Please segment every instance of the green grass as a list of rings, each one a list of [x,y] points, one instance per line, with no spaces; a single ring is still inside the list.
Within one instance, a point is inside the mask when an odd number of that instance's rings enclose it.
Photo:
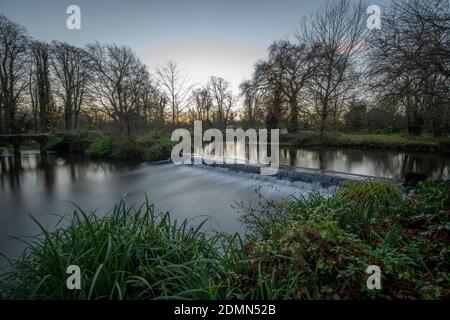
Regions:
[[[40,148],[39,143],[32,141],[26,141],[21,145],[21,149],[22,151],[31,150],[35,150]],[[8,144],[4,144],[6,145],[0,145],[0,153],[3,152],[9,152],[9,153],[13,152],[14,149],[12,145]]]
[[[172,220],[169,214],[155,214],[153,206],[147,201],[142,205],[128,207],[121,203],[103,219],[79,209],[71,218],[69,225],[50,232],[42,228],[42,236],[28,241],[24,255],[12,264],[12,269],[0,276],[0,297],[7,299],[335,299],[450,299],[450,246],[449,189],[445,184],[428,182],[420,184],[420,193],[411,198],[403,198],[397,186],[389,182],[346,183],[332,198],[315,194],[307,198],[289,198],[269,205],[261,212],[249,211],[242,217],[250,232],[244,240],[225,234],[207,234],[201,225],[195,228]],[[66,290],[66,267],[73,264],[80,266],[82,274],[82,289],[73,291]],[[365,269],[370,265],[378,265],[382,272],[382,291],[367,290]]]
[[[443,138],[434,138],[430,136],[425,135],[416,137],[405,135],[369,135],[359,134],[361,135],[353,134],[341,134],[338,138],[344,141],[348,140],[354,142],[371,142],[375,143],[396,144],[416,144],[433,145],[446,144],[450,143],[450,138],[447,137]]]
[[[191,229],[185,222],[180,224],[170,219],[170,214],[155,214],[153,206],[146,202],[141,207],[126,207],[123,202],[116,206],[111,214],[103,219],[93,214],[88,214],[80,209],[73,215],[71,225],[49,233],[42,227],[42,237],[31,240],[24,255],[15,265],[14,269],[2,278],[0,285],[3,295],[9,298],[28,299],[150,299],[217,298],[221,278],[214,276],[221,272],[220,261],[222,257],[217,248],[220,244],[218,236],[209,236],[200,231],[201,226]],[[66,287],[66,267],[73,264],[78,265],[82,271],[82,290],[69,291]]]
[[[296,134],[292,134],[282,137],[282,143],[286,145],[303,146],[323,146],[346,147],[362,148],[383,149],[398,149],[416,151],[437,151],[450,152],[450,137],[435,138],[425,135],[417,137],[406,135],[399,135],[394,134],[390,135],[374,134],[348,134],[336,132],[328,132],[321,134],[317,132],[308,132],[304,131]]]

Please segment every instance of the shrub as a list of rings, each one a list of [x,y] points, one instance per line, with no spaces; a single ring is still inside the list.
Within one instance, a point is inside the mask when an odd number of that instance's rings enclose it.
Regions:
[[[368,182],[361,184],[349,184],[340,189],[336,195],[328,199],[317,194],[308,199],[289,199],[267,208],[268,212],[256,216],[250,212],[244,221],[252,225],[253,234],[241,262],[236,263],[235,285],[241,288],[242,297],[262,298],[343,299],[389,298],[408,299],[445,299],[450,297],[450,246],[449,201],[448,190],[444,185],[429,182],[421,185],[419,195],[411,199],[403,198],[396,186],[386,182]],[[369,291],[365,285],[366,276],[365,271],[368,265],[379,265],[382,271],[382,291]]]
[[[117,137],[107,134],[100,135],[94,140],[86,150],[86,155],[97,158],[108,158],[124,160],[153,161],[165,160],[169,158],[173,144],[168,136],[162,133],[155,132],[145,136],[136,138],[134,141],[124,137]]]
[[[170,158],[172,148],[173,144],[169,137],[165,134],[158,132],[154,132],[138,139],[137,142],[138,148],[143,160],[148,161],[152,161],[165,160]]]
[[[272,228],[272,232],[265,237],[258,235],[251,237],[246,246],[247,255],[244,262],[236,267],[238,274],[235,285],[241,289],[242,294],[241,298],[260,299],[331,299],[335,297],[346,298],[357,298],[362,284],[363,273],[359,272],[358,277],[348,278],[352,281],[343,280],[341,271],[347,271],[351,268],[355,268],[358,263],[358,256],[364,253],[364,244],[354,236],[345,232],[327,215],[313,213],[306,219],[300,220],[293,220],[288,224],[275,222]]]
[[[112,136],[108,135],[104,135],[99,137],[90,145],[86,151],[86,155],[96,158],[106,158],[111,157],[112,154],[114,150],[114,140]]]
[[[47,146],[48,150],[54,151],[60,153],[67,153],[84,154],[89,147],[101,134],[96,132],[84,132],[86,133],[68,134],[60,134],[50,139]]]

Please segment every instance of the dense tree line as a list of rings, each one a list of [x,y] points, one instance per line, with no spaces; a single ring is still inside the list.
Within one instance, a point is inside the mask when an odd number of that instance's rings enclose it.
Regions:
[[[244,98],[243,109],[244,118],[249,124],[275,122],[275,126],[288,128],[292,131],[311,129],[323,132],[327,130],[374,131],[383,129],[397,131],[405,129],[411,134],[418,135],[427,127],[436,137],[448,133],[449,110],[450,32],[450,5],[448,0],[426,0],[392,1],[383,11],[381,30],[369,30],[366,24],[367,18],[366,7],[361,2],[342,0],[328,2],[314,14],[306,18],[296,33],[293,41],[276,41],[270,47],[267,59],[256,64],[252,79],[244,82],[241,87]],[[264,111],[259,110],[264,105]]]
[[[130,136],[138,130],[143,130],[156,123],[163,123],[165,119],[164,112],[167,99],[151,76],[146,66],[129,47],[114,45],[90,44],[82,49],[63,42],[48,43],[31,39],[25,29],[2,15],[0,19],[0,133],[7,134],[30,132],[47,132],[55,130],[75,131],[81,129],[81,124],[86,128],[112,128]]]
[[[268,49],[267,58],[256,63],[252,77],[240,84],[240,93],[233,93],[229,81],[213,75],[204,85],[192,84],[179,66],[171,60],[151,73],[135,52],[125,46],[95,43],[79,48],[63,42],[48,43],[31,39],[26,30],[4,16],[0,16],[0,133],[43,132],[54,130],[73,131],[92,128],[116,130],[131,137],[137,132],[152,129],[171,129],[181,126],[189,126],[193,120],[202,120],[205,126],[223,129],[229,126],[287,128],[291,132],[306,130],[326,131],[333,130],[362,131],[405,131],[416,136],[427,130],[438,136],[447,135],[449,130],[450,42],[450,0],[392,0],[383,10],[381,30],[368,30],[367,25],[367,5],[360,1],[340,0],[326,2],[318,11],[303,20],[296,32],[288,39],[274,41]]]

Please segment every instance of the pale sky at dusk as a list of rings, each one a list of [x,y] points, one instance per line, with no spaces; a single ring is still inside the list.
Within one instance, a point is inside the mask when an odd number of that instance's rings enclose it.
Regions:
[[[222,76],[232,83],[232,87],[236,91],[240,82],[251,75],[254,63],[259,59],[265,57],[267,48],[272,41],[289,36],[297,27],[303,16],[311,13],[325,0],[240,0],[131,0],[127,1],[109,0],[41,0],[37,1],[13,0],[0,0],[0,12],[14,21],[24,25],[33,37],[42,40],[59,40],[82,46],[90,42],[113,43],[128,45],[135,50],[152,71],[156,65],[171,59],[178,63],[193,82],[204,83],[210,75]],[[70,30],[66,28],[66,7],[72,4],[80,5],[81,11],[81,30]],[[375,4],[383,1],[371,1]]]

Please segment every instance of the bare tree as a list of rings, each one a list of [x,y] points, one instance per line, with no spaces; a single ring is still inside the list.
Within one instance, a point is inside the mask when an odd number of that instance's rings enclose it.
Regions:
[[[193,90],[191,94],[191,115],[194,120],[204,120],[207,128],[211,126],[211,115],[213,106],[211,94],[207,87],[199,88]]]
[[[243,119],[247,121],[248,126],[255,129],[260,119],[258,119],[258,110],[262,107],[262,102],[260,98],[260,93],[255,84],[250,80],[246,80],[240,84],[239,88],[241,93],[240,94],[243,99]]]
[[[266,123],[268,127],[272,129],[277,128],[282,117],[283,109],[283,75],[285,72],[285,68],[284,64],[280,63],[280,56],[275,53],[276,47],[272,46],[268,61],[258,61],[255,67],[255,71],[253,75],[253,83],[257,86],[258,90],[265,91],[271,98],[270,106],[267,111]]]
[[[441,135],[448,124],[448,111],[450,80],[450,57],[449,53],[450,29],[450,4],[448,0],[409,0],[407,1],[394,1],[385,14],[383,21],[383,33],[373,33],[369,39],[371,47],[370,54],[372,87],[382,101],[395,98],[404,109],[409,133],[415,135],[420,135],[426,120],[430,123],[435,136]]]
[[[176,125],[179,125],[179,118],[181,113],[185,108],[188,101],[188,96],[193,86],[188,83],[188,79],[182,72],[176,63],[172,61],[168,61],[165,65],[161,66],[156,69],[156,73],[159,79],[162,89],[164,90],[171,108],[172,129],[175,129]]]
[[[31,44],[31,51],[33,58],[33,68],[35,76],[37,95],[37,102],[39,110],[39,119],[40,117],[39,126],[41,132],[47,132],[49,128],[49,113],[53,109],[50,85],[50,75],[49,71],[50,59],[50,46],[46,42],[34,41]]]
[[[35,72],[33,67],[30,68],[29,85],[29,92],[31,108],[33,127],[34,133],[37,133],[39,128],[39,107],[38,100],[39,102],[38,93],[38,89],[36,77],[36,72]]]
[[[283,111],[282,109],[283,105],[287,105],[289,109],[289,120],[288,118],[289,128],[293,131],[297,131],[299,127],[300,95],[306,84],[313,72],[312,60],[307,46],[303,44],[293,44],[286,40],[281,40],[273,43],[269,48],[269,56],[267,60],[261,61],[256,65],[253,83],[261,90],[268,90],[272,92],[273,96],[273,107],[270,111],[279,122],[282,116]]]
[[[210,92],[212,99],[213,106],[214,110],[214,119],[217,124],[222,128],[226,128],[228,123],[229,117],[233,103],[233,95],[230,88],[230,83],[223,78],[219,77],[211,76],[206,86]]]
[[[165,120],[164,115],[166,103],[166,99],[165,95],[161,92],[155,83],[148,79],[146,85],[141,88],[142,90],[139,94],[138,104],[139,102],[139,108],[144,116],[146,129],[149,129],[152,124],[158,129],[163,129]]]
[[[57,80],[55,83],[55,93],[62,102],[64,110],[64,115],[65,129],[69,131],[77,130],[79,118],[83,101],[87,92],[90,77],[91,65],[88,55],[85,50],[73,46],[66,43],[58,42],[53,42],[52,51],[52,62],[53,70]]]
[[[16,133],[17,129],[16,124],[16,116],[19,104],[23,98],[25,92],[28,85],[29,76],[28,69],[28,47],[29,39],[25,29],[21,26],[11,21],[3,15],[0,15],[0,103],[0,131],[5,131],[11,133]]]
[[[94,80],[93,91],[96,97],[96,101],[101,108],[99,110],[108,115],[114,122],[118,124],[120,131],[125,131],[130,139],[132,135],[132,126],[131,124],[132,116],[139,113],[139,100],[144,89],[148,84],[149,74],[146,67],[131,49],[125,46],[109,45],[103,45],[97,43],[88,45],[87,51],[92,62],[94,73]]]
[[[358,74],[354,68],[356,57],[363,49],[363,42],[367,28],[366,23],[365,7],[362,2],[353,2],[349,0],[328,1],[315,15],[313,15],[306,19],[296,35],[300,42],[307,44],[311,49],[311,56],[314,66],[314,71],[308,82],[309,93],[314,97],[316,112],[319,116],[319,125],[321,133],[325,130],[328,120],[347,98],[352,98],[350,92],[359,79]]]

